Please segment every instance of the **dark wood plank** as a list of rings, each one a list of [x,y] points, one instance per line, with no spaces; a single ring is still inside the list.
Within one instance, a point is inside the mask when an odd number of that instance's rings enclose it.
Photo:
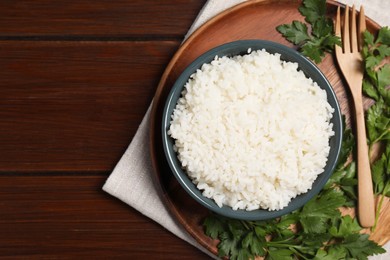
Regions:
[[[182,37],[187,31],[206,0],[171,0],[167,1],[157,0],[116,0],[112,1],[100,0],[91,1],[89,0],[69,1],[63,0],[57,1],[43,0],[39,1],[31,0],[4,0],[0,2],[0,36],[62,36],[66,35],[79,36],[96,36],[111,37],[119,36],[146,37],[167,36]]]
[[[95,257],[101,258],[154,259],[176,259],[179,255],[181,259],[209,259],[206,255],[140,214],[129,206],[115,199],[100,190],[107,176],[26,176],[0,176],[0,257],[37,259],[48,258],[73,258],[85,257],[89,259]]]
[[[0,166],[0,172],[21,172],[102,171],[106,172],[112,169],[127,147],[136,131],[151,101],[164,68],[180,43],[176,41],[138,42],[77,42],[29,41],[0,41]]]
[[[16,1],[0,1],[0,223],[0,259],[101,259],[177,259],[209,259],[204,254],[127,205],[103,192],[100,188],[132,139],[151,101],[162,73],[186,32],[206,0],[145,0],[125,1],[121,0],[39,1],[26,0]]]

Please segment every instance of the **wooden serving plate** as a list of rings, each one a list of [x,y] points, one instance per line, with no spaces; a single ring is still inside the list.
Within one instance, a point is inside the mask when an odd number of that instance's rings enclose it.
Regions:
[[[209,211],[192,199],[181,187],[172,174],[167,164],[162,147],[161,126],[162,114],[166,98],[176,79],[187,66],[196,58],[208,50],[224,43],[242,39],[262,39],[277,42],[291,47],[295,47],[285,40],[275,29],[280,24],[290,23],[294,20],[305,20],[298,11],[301,1],[281,0],[257,0],[246,2],[231,8],[208,21],[188,38],[181,46],[168,65],[162,77],[155,94],[151,117],[150,139],[151,157],[155,172],[156,185],[163,195],[173,215],[195,239],[212,253],[217,254],[217,242],[208,237],[204,233],[202,223]],[[320,70],[324,73],[334,88],[343,113],[349,122],[351,106],[351,98],[333,55],[327,55],[319,66]],[[383,205],[381,216],[376,230],[370,238],[383,245],[390,239],[390,204],[387,198]],[[328,9],[329,15],[334,17],[339,3],[333,2],[328,2]],[[367,18],[367,28],[374,33],[381,27]],[[368,106],[370,101],[366,100],[364,105]],[[353,214],[355,212],[344,212]]]

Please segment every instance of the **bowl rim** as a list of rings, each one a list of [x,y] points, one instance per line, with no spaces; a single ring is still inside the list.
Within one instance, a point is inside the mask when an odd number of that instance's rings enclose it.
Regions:
[[[171,171],[179,183],[186,192],[201,205],[218,214],[226,217],[244,220],[264,220],[276,218],[289,213],[301,207],[322,190],[324,186],[334,171],[340,153],[343,135],[343,128],[341,110],[335,93],[329,81],[317,66],[310,60],[297,51],[282,44],[272,41],[253,39],[239,40],[226,43],[217,46],[203,53],[188,65],[178,77],[172,87],[165,102],[162,117],[161,131],[163,148],[165,157]],[[297,196],[291,200],[287,206],[279,210],[271,211],[264,209],[259,209],[250,211],[244,210],[234,210],[229,206],[219,207],[213,199],[205,197],[188,176],[179,163],[179,167],[175,166],[179,162],[176,154],[173,150],[172,144],[173,140],[167,133],[170,124],[170,120],[172,113],[168,111],[171,106],[176,107],[177,100],[173,102],[175,98],[181,97],[180,96],[185,84],[193,73],[205,63],[210,63],[217,56],[232,56],[248,54],[249,47],[253,50],[259,50],[264,49],[270,53],[277,53],[281,54],[281,60],[285,60],[298,63],[298,70],[305,66],[305,70],[310,69],[312,73],[311,77],[314,75],[320,79],[323,84],[318,84],[320,88],[324,89],[327,93],[327,99],[334,110],[332,119],[334,135],[329,139],[334,141],[334,146],[329,153],[324,171],[318,175],[310,190]],[[307,77],[307,71],[303,71]],[[282,58],[287,55],[288,59]],[[230,55],[219,55],[226,53]]]

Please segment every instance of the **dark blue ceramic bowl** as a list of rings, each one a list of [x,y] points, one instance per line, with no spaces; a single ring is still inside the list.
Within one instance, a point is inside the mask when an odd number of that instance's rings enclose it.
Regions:
[[[326,183],[334,170],[340,151],[342,139],[342,125],[340,108],[335,94],[329,82],[315,64],[295,50],[280,44],[274,42],[259,40],[241,40],[222,45],[212,49],[199,57],[186,68],[176,81],[167,99],[163,113],[162,126],[162,132],[163,146],[166,158],[171,170],[178,181],[187,192],[197,201],[205,207],[216,213],[227,217],[245,220],[262,220],[275,218],[284,215],[301,207],[320,191]],[[330,151],[324,172],[319,175],[315,181],[311,190],[292,199],[288,206],[278,211],[258,210],[251,211],[241,210],[234,210],[228,206],[224,206],[221,208],[212,200],[203,196],[201,191],[193,184],[182,167],[173,148],[174,140],[167,133],[170,124],[171,116],[185,84],[191,75],[205,63],[211,62],[215,56],[231,56],[247,54],[249,47],[253,50],[264,49],[270,53],[277,53],[281,54],[281,59],[286,61],[297,62],[299,65],[299,69],[303,71],[305,75],[313,79],[320,87],[326,91],[329,104],[335,109],[331,120],[335,134],[330,140]]]

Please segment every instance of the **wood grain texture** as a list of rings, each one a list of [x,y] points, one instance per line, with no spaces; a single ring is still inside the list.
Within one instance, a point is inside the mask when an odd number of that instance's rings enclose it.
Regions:
[[[206,0],[148,0],[115,0],[111,1],[101,0],[92,1],[88,0],[72,1],[62,0],[58,1],[42,0],[38,1],[30,0],[15,1],[11,0],[2,0],[0,4],[0,36],[76,36],[83,37],[87,36],[108,37],[149,37],[158,40],[158,37],[183,37]]]
[[[0,259],[175,259],[178,255],[182,259],[208,259],[204,254],[130,207],[105,193],[100,188],[131,141],[151,101],[161,74],[206,0],[161,0],[67,1],[27,0],[15,1],[5,0],[0,2],[0,237]]]
[[[110,171],[119,159],[132,139],[149,105],[163,70],[179,43],[175,41],[145,42],[80,42],[24,41],[0,41],[0,142],[2,146],[0,160],[0,173],[4,172],[85,171]]]
[[[146,218],[136,211],[105,193],[100,189],[107,176],[53,176],[49,177],[27,176],[0,176],[0,258],[31,259],[53,258],[70,259],[81,258],[104,258],[149,259],[153,254],[153,259],[173,259],[179,255],[181,259],[207,259],[209,258],[198,250],[155,223]]]

